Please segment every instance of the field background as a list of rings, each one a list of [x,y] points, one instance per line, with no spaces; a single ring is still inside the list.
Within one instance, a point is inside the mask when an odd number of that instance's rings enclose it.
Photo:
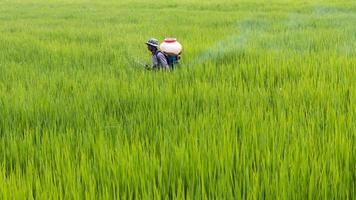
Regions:
[[[0,1],[0,199],[47,199],[51,198],[80,199],[124,198],[153,199],[161,198],[178,199],[265,199],[355,199],[356,165],[356,1],[271,1],[237,0],[205,1],[195,0],[149,1],[129,0],[125,1],[37,0]],[[182,66],[171,73],[145,71],[134,62],[138,59],[150,61],[144,42],[152,36],[160,40],[167,36],[177,37],[184,47]]]

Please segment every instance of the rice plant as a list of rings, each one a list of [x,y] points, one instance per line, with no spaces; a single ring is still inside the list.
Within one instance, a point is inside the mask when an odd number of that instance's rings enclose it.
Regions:
[[[12,1],[0,1],[0,199],[276,199],[355,199],[356,165],[356,84],[356,3],[350,0],[330,1],[309,1],[275,0],[267,2],[254,0],[189,0],[155,1],[133,0],[124,1],[100,0],[16,0]],[[177,37],[184,47],[181,66],[172,72],[144,71],[134,60],[149,62],[150,56],[144,43],[150,36],[162,40],[166,37]]]

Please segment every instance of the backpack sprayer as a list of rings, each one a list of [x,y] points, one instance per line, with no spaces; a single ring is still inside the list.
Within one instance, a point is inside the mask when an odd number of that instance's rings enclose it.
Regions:
[[[172,69],[178,64],[181,57],[182,49],[182,45],[178,42],[176,38],[166,38],[160,45],[160,49],[165,56],[167,60],[168,63]]]

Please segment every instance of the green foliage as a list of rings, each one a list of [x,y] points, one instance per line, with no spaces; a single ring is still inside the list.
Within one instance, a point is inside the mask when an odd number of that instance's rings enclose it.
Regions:
[[[250,0],[199,1],[195,0],[171,1],[149,1],[20,0],[14,1],[0,1],[0,199],[115,199],[119,198],[158,199],[355,199],[356,165],[356,105],[356,5],[354,1],[276,1],[262,2]],[[177,37],[184,47],[182,66],[171,73],[146,71],[135,64],[134,59],[150,60],[144,42],[152,36],[161,40],[167,36]]]

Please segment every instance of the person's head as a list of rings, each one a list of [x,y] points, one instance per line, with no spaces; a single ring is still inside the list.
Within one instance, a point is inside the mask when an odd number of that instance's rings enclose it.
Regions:
[[[148,50],[152,52],[153,52],[157,51],[158,47],[158,40],[153,38],[150,39],[146,42]]]

